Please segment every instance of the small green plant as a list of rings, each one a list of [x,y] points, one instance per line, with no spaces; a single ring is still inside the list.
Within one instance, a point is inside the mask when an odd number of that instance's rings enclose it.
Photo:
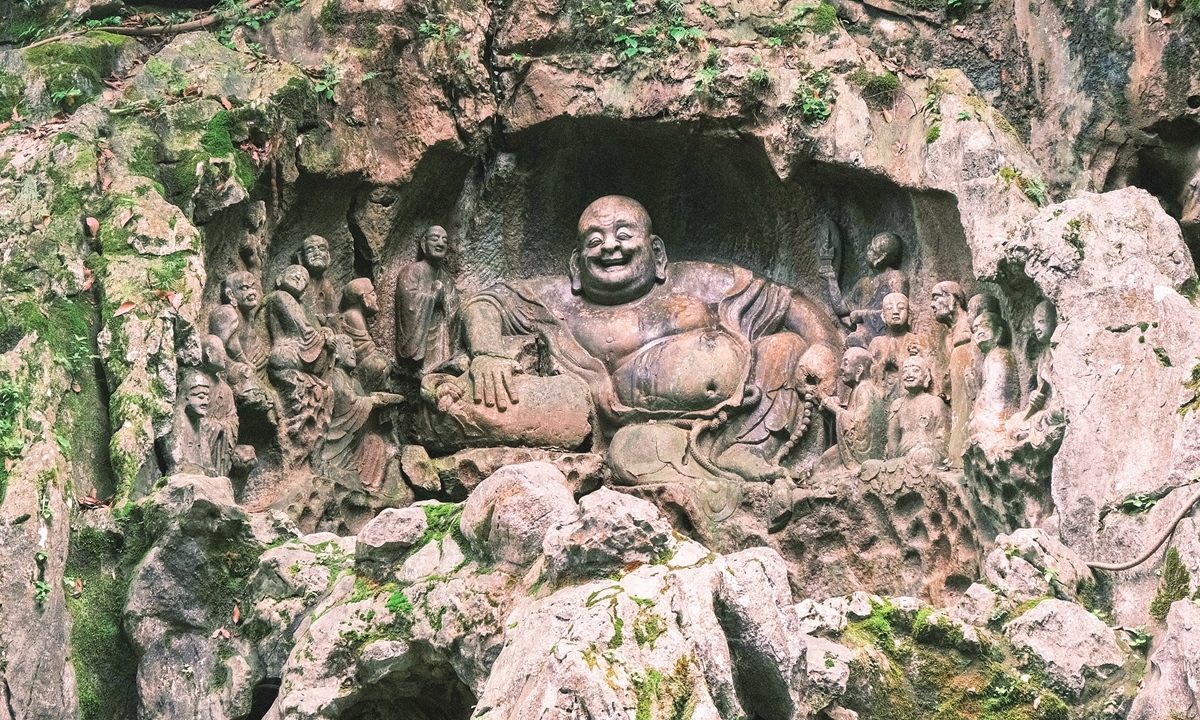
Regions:
[[[1127,630],[1130,638],[1129,643],[1130,648],[1144,654],[1148,651],[1152,640],[1152,635],[1146,632],[1143,625],[1131,630]]]
[[[957,113],[956,117],[958,121],[964,121],[971,120],[974,114],[969,110],[962,110]]]
[[[77,99],[83,95],[82,90],[77,87],[71,87],[71,88],[54,92],[51,95],[51,99],[65,109],[74,105]]]
[[[784,44],[791,45],[797,44],[808,31],[817,34],[829,34],[837,24],[837,12],[835,7],[825,2],[805,2],[795,7],[791,18],[785,21],[773,23],[764,31],[770,47]]]
[[[1136,515],[1146,513],[1157,504],[1158,499],[1148,494],[1139,494],[1127,498],[1117,505],[1117,509],[1121,512],[1128,515]]]
[[[929,129],[926,134],[925,140],[927,144],[931,144],[940,138],[941,127],[939,123],[934,123]]]
[[[123,20],[118,16],[111,16],[100,19],[91,19],[83,22],[83,26],[89,29],[110,26],[119,26]]]
[[[1190,574],[1180,557],[1179,552],[1175,547],[1170,547],[1165,554],[1161,575],[1161,582],[1158,591],[1149,608],[1149,614],[1158,621],[1165,621],[1170,608],[1171,604],[1178,600],[1186,599],[1190,593]]]
[[[761,66],[761,58],[756,56],[753,60],[754,68],[746,76],[748,81],[754,86],[760,89],[764,89],[769,88],[772,82],[771,74],[765,68]]]
[[[716,18],[717,12],[715,8],[710,5],[706,3],[702,2],[699,6],[699,12],[703,15],[710,18]]]
[[[1005,166],[999,172],[999,176],[1007,187],[1015,183],[1019,190],[1030,200],[1040,207],[1048,204],[1047,189],[1043,181],[1035,176],[1025,176],[1021,171]]]
[[[50,583],[40,580],[34,580],[35,592],[35,601],[38,606],[43,606],[49,598],[52,588]]]
[[[1067,221],[1067,228],[1062,237],[1064,241],[1075,249],[1080,259],[1084,259],[1084,244],[1080,238],[1082,222],[1078,217]]]
[[[339,83],[335,69],[331,63],[327,61],[322,64],[322,69],[323,75],[315,80],[315,89],[318,96],[323,96],[328,100],[333,100],[334,96],[334,89]]]
[[[811,71],[802,79],[793,93],[792,98],[786,107],[787,115],[792,116],[799,116],[812,125],[821,124],[830,117],[835,96],[830,87],[833,78],[827,70]]]

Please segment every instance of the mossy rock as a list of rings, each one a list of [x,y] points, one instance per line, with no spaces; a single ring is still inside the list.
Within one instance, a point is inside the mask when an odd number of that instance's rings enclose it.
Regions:
[[[94,30],[82,36],[55,42],[24,50],[23,56],[28,69],[28,76],[44,80],[46,97],[43,104],[70,113],[95,98],[101,92],[101,81],[131,60],[138,45],[132,38]]]

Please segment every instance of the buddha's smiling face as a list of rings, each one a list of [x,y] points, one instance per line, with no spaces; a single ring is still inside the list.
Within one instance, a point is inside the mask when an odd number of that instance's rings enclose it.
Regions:
[[[644,209],[634,201],[627,198],[611,196],[596,201],[584,211],[579,223],[580,246],[575,260],[583,295],[590,300],[604,304],[615,304],[634,300],[642,296],[652,288],[658,276],[657,267],[660,260],[665,266],[665,255],[660,241],[652,235],[650,220]]]

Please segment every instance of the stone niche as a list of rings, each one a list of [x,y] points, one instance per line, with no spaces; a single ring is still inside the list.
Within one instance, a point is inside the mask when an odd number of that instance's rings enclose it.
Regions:
[[[246,507],[284,509],[307,531],[355,532],[381,508],[427,499],[462,500],[480,480],[504,464],[545,459],[562,469],[580,496],[603,484],[656,502],[677,528],[721,552],[769,544],[788,560],[792,583],[807,597],[865,588],[947,602],[978,576],[981,559],[996,533],[1036,524],[1049,515],[1049,466],[1061,434],[1048,419],[1032,439],[1008,426],[969,440],[962,397],[953,401],[950,347],[974,347],[965,300],[979,294],[1012,338],[999,388],[1007,416],[1027,410],[1043,344],[1028,339],[1040,293],[1019,271],[997,284],[977,283],[955,196],[903,188],[876,174],[812,160],[780,179],[760,141],[727,128],[559,118],[506,137],[502,147],[480,159],[433,147],[404,187],[375,187],[355,177],[325,177],[282,163],[249,200],[216,213],[205,227],[207,276],[196,366],[182,372],[210,376],[207,415],[189,392],[204,394],[204,380],[183,380],[176,432],[163,464],[187,464],[189,451],[207,474],[229,473]],[[670,264],[647,293],[612,304],[591,303],[586,284],[575,297],[544,277],[567,275],[584,208],[606,195],[631,197],[644,207]],[[510,381],[523,398],[506,408],[471,401],[487,364],[498,389]],[[942,280],[959,284],[955,330],[937,320],[930,300]],[[908,323],[888,329],[886,291],[907,285]],[[844,354],[876,360],[848,385],[839,378]],[[499,313],[494,347],[472,335],[486,313]],[[708,371],[711,403],[696,405],[687,383]],[[625,351],[598,350],[588,343],[624,333]],[[909,355],[920,356],[910,389],[903,378]],[[875,396],[851,389],[870,377],[878,385]],[[237,304],[256,281],[258,302]],[[530,297],[561,292],[559,306]],[[971,372],[983,373],[983,354],[976,354]],[[867,444],[851,452],[843,435]]]

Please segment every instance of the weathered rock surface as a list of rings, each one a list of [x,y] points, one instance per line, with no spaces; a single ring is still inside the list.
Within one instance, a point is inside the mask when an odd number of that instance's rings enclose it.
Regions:
[[[1005,632],[1015,647],[1026,649],[1044,663],[1049,678],[1077,697],[1082,693],[1088,676],[1106,678],[1126,662],[1126,654],[1118,644],[1112,629],[1077,604],[1048,598],[1005,626]]]
[[[1156,647],[1150,656],[1143,689],[1138,693],[1128,714],[1129,720],[1146,720],[1169,717],[1174,713],[1182,717],[1194,717],[1200,714],[1200,700],[1197,696],[1200,685],[1200,608],[1185,599],[1172,604],[1166,621],[1167,625],[1166,633],[1155,641]]]
[[[516,567],[528,565],[542,553],[542,546],[548,531],[557,523],[575,518],[577,514],[576,504],[563,474],[550,464],[541,461],[502,468],[481,483],[465,504],[460,524],[463,534],[478,552],[484,553],[496,561]]]

